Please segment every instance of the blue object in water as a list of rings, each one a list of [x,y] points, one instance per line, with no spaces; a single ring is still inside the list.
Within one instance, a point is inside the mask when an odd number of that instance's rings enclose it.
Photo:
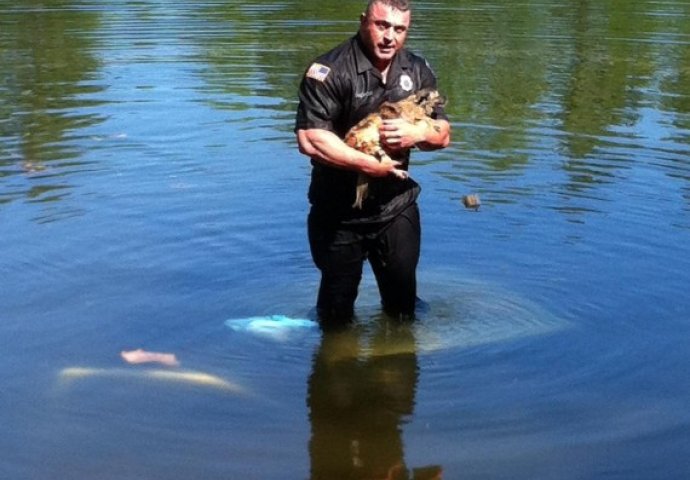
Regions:
[[[242,332],[247,332],[264,337],[279,341],[286,341],[293,333],[307,331],[315,328],[319,325],[314,321],[306,319],[297,318],[293,318],[283,315],[268,315],[266,316],[259,316],[226,320],[225,325],[235,331]]]

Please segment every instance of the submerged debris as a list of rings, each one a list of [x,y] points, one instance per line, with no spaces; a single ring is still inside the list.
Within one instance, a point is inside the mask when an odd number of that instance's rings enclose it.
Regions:
[[[174,354],[170,353],[152,352],[146,351],[142,349],[137,349],[130,351],[121,351],[121,357],[128,363],[134,364],[145,363],[152,363],[150,362],[159,363],[169,366],[178,366],[179,362]]]

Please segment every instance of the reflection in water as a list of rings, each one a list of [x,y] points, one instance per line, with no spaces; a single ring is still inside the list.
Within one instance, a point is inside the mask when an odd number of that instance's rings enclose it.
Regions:
[[[405,464],[402,426],[413,414],[419,370],[411,324],[402,324],[381,318],[366,329],[362,326],[355,326],[342,330],[324,332],[320,346],[313,359],[313,366],[308,386],[308,403],[312,434],[310,442],[311,480],[354,479],[429,480],[442,478],[441,468],[436,466],[409,469]]]
[[[690,89],[688,79],[690,12],[687,2],[594,2],[579,0],[511,3],[465,0],[457,2],[444,2],[443,8],[430,8],[416,26],[419,36],[411,39],[438,69],[439,80],[450,100],[447,108],[451,117],[463,123],[455,129],[454,148],[434,157],[435,171],[452,182],[477,185],[476,189],[494,204],[519,203],[526,198],[538,198],[545,188],[558,193],[554,203],[547,206],[578,221],[600,208],[589,200],[605,197],[611,185],[626,187],[638,168],[648,166],[642,151],[662,146],[663,152],[687,150]],[[655,162],[651,167],[674,177],[667,185],[687,192],[687,183],[673,174],[678,163]],[[647,108],[665,111],[659,122],[643,118]],[[621,128],[635,129],[635,136],[627,138],[619,133]],[[669,134],[654,140],[659,131],[666,130]],[[444,40],[442,49],[438,49],[439,37]],[[687,164],[678,168],[687,174]],[[546,182],[534,181],[541,176]]]
[[[65,169],[72,170],[85,163],[80,158],[82,153],[75,141],[74,131],[103,121],[100,115],[89,112],[89,108],[99,104],[86,98],[104,88],[94,84],[95,73],[100,66],[94,50],[101,19],[98,12],[78,7],[81,2],[57,1],[46,2],[26,1],[22,6],[3,10],[0,15],[0,119],[0,178],[23,174],[39,185],[26,187],[24,183],[10,183],[7,192],[0,191],[0,203],[6,203],[22,197],[35,201],[49,202],[61,199],[66,193],[52,195],[53,191],[69,188],[61,174]]]
[[[588,200],[601,198],[610,185],[624,183],[645,148],[674,152],[673,160],[649,165],[665,173],[687,198],[688,164],[674,160],[677,154],[687,154],[690,59],[688,5],[681,2],[590,2],[579,0],[509,3],[460,0],[422,6],[409,46],[425,54],[436,68],[451,117],[462,123],[449,150],[430,158],[440,166],[433,173],[447,183],[472,183],[494,203],[517,203],[542,192],[544,184],[529,185],[535,176],[548,175],[546,187],[558,192],[557,203],[548,207],[571,216],[598,210]],[[185,136],[188,118],[195,117],[204,106],[223,113],[233,134],[248,129],[263,129],[257,141],[272,139],[290,143],[296,87],[305,64],[318,52],[350,34],[363,4],[290,0],[278,4],[240,3],[221,0],[172,6],[162,2],[128,2],[125,9],[98,2],[66,0],[31,1],[1,9],[0,20],[0,119],[0,164],[0,204],[26,197],[25,178],[49,187],[65,187],[76,167],[92,160],[85,153],[94,146],[89,133],[80,132],[105,120],[145,131],[149,125],[127,117],[136,102],[148,103],[136,116],[150,118],[168,97],[156,98],[157,93],[169,88],[179,93],[195,89],[193,113],[169,117],[173,136]],[[636,125],[644,131],[631,149],[621,130]],[[645,108],[664,112],[656,122],[643,118]],[[666,129],[668,135],[655,139],[655,132]]]

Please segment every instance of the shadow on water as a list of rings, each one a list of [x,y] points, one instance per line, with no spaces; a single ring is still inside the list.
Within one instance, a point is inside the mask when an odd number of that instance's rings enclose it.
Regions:
[[[442,466],[414,466],[410,468],[406,465],[402,426],[413,416],[419,372],[418,358],[414,346],[415,341],[413,325],[377,318],[365,327],[361,325],[341,330],[325,332],[313,358],[312,370],[309,377],[307,402],[311,429],[309,445],[311,480],[328,480],[337,478],[360,479],[383,478],[394,480],[436,480],[442,478]],[[406,349],[400,350],[400,345],[407,345]]]

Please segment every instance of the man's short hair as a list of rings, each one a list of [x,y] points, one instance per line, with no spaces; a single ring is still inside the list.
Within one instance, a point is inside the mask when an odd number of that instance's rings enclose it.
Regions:
[[[410,10],[410,0],[369,0],[366,11],[367,15],[370,12],[374,4],[382,4],[393,8],[403,12]]]

